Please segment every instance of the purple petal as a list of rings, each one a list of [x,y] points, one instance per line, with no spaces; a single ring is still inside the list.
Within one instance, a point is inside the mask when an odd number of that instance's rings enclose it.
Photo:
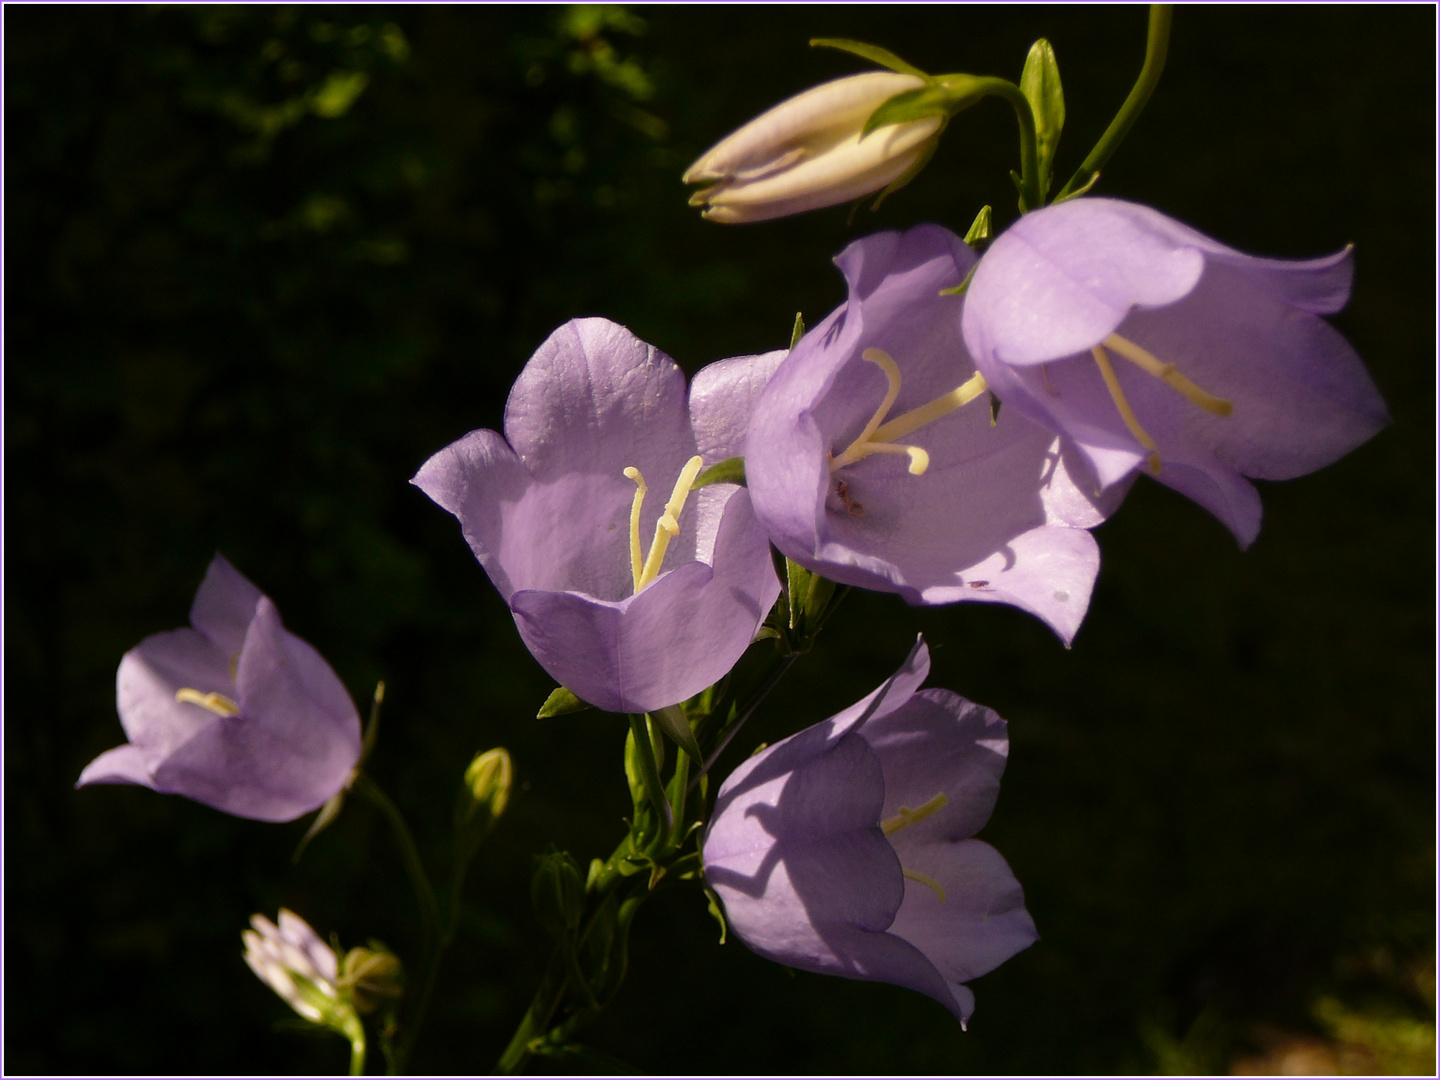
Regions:
[[[622,478],[624,468],[638,467],[652,487],[667,486],[656,505],[662,505],[680,468],[696,450],[686,408],[685,376],[670,358],[633,335],[624,327],[604,319],[574,319],[551,334],[531,358],[514,385],[507,403],[504,428],[507,439],[531,475],[542,482],[567,474]]]
[[[708,465],[743,454],[745,438],[756,401],[781,362],[788,354],[785,349],[759,355],[736,357],[713,363],[701,369],[692,380],[689,396],[689,410],[698,450]]]
[[[302,951],[319,974],[328,981],[334,982],[338,974],[336,953],[318,935],[307,922],[285,908],[279,910],[278,934]]]
[[[410,482],[459,519],[465,539],[498,590],[507,599],[516,590],[503,564],[506,509],[518,504],[532,482],[512,449],[497,432],[484,429],[473,431],[430,457]]]
[[[917,694],[897,710],[870,720],[859,733],[878,756],[885,779],[885,798],[881,819],[894,819],[903,806],[915,810],[942,794],[946,804],[929,816],[890,835],[892,844],[969,839],[990,819],[1009,749],[1005,722],[991,710],[943,689],[927,689]]]
[[[288,821],[320,806],[344,785],[360,753],[360,720],[342,684],[314,649],[283,629],[273,605],[263,597],[245,642],[237,677],[240,715],[219,718],[178,749],[155,770],[156,789],[182,794],[228,813],[259,820]]]
[[[604,601],[572,592],[519,591],[511,597],[511,608],[523,639],[542,666],[563,685],[598,708],[616,712],[646,712],[682,701],[709,686],[728,672],[751,641],[779,593],[764,534],[755,525],[747,493],[737,487],[728,493],[714,543],[715,566],[690,561],[662,574],[638,594],[623,601]]]
[[[193,601],[190,613],[190,623],[227,656],[239,654],[262,593],[218,553],[210,565]]]
[[[199,705],[175,701],[177,690],[190,687],[205,695],[214,691],[232,699],[236,694],[227,655],[212,644],[210,639],[195,630],[183,628],[150,636],[123,656],[117,672],[117,708],[129,741],[141,754],[151,775],[165,758],[213,723],[216,716]]]
[[[138,748],[129,744],[123,744],[100,755],[86,766],[76,784],[76,788],[90,784],[134,784],[153,788],[153,781],[145,765],[144,757]]]
[[[948,982],[964,982],[986,973],[1039,939],[1033,921],[1024,906],[1023,891],[1003,858],[991,846],[977,840],[900,843],[909,829],[891,836],[904,868],[930,876],[945,892],[943,903],[933,889],[921,882],[906,878],[905,898],[889,932],[909,942],[929,959]]]
[[[965,339],[988,381],[992,362],[1020,366],[1044,363],[1086,351],[1117,329],[1133,307],[1162,307],[1173,303],[1193,290],[1203,271],[1204,257],[1194,246],[1179,244],[1160,216],[1143,207],[1106,199],[1077,199],[1025,215],[994,241],[971,279],[962,320]]]

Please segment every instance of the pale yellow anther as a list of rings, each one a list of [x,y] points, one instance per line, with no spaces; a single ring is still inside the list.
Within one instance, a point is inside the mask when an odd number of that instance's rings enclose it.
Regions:
[[[1156,444],[1141,425],[1126,397],[1103,346],[1095,346],[1091,350],[1102,377],[1126,427],[1136,439],[1149,453],[1147,460],[1151,473],[1158,475],[1161,470],[1161,461]]]
[[[1104,340],[1104,345],[1177,391],[1193,404],[1214,415],[1227,416],[1232,413],[1232,404],[1229,400],[1210,394],[1178,372],[1174,364],[1163,362],[1147,351],[1134,343],[1116,334],[1112,334]]]
[[[657,577],[671,538],[679,534],[679,519],[691,488],[703,465],[703,459],[697,455],[689,459],[681,471],[671,495],[658,520],[648,555],[643,555],[640,540],[640,517],[643,502],[647,489],[640,471],[634,467],[626,467],[624,475],[636,483],[637,489],[632,505],[630,525],[630,551],[634,588],[637,593]]]
[[[948,797],[943,793],[939,793],[916,809],[901,806],[894,817],[882,820],[880,824],[883,832],[887,836],[929,817],[948,804]]]
[[[216,692],[204,693],[192,688],[185,687],[177,690],[175,696],[176,703],[185,703],[197,705],[219,716],[233,716],[239,713],[238,705],[231,699]]]
[[[935,892],[939,902],[943,903],[945,899],[945,893],[943,887],[933,878],[918,871],[902,868],[902,873],[904,877],[926,886]]]
[[[911,459],[908,470],[912,475],[923,475],[929,467],[929,455],[923,448],[897,443],[893,441],[921,428],[972,401],[987,390],[987,383],[978,372],[958,388],[887,422],[885,418],[898,396],[902,384],[898,366],[888,354],[879,349],[867,348],[862,353],[862,358],[881,367],[887,378],[887,390],[880,406],[857,438],[839,455],[831,458],[829,467],[832,472],[876,453],[905,454]]]

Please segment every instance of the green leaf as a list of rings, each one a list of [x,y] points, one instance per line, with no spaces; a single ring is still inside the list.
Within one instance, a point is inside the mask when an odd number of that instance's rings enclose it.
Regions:
[[[977,215],[964,238],[966,244],[977,248],[991,239],[992,235],[992,209],[991,205],[984,205]]]
[[[648,714],[662,732],[683,749],[695,764],[703,767],[704,758],[693,730],[683,708],[676,706],[668,706]]]
[[[809,41],[810,47],[829,48],[845,51],[871,61],[896,72],[928,79],[929,75],[904,61],[888,50],[881,47],[849,39],[837,38],[816,38]]]
[[[801,312],[797,312],[793,326],[791,339],[789,347],[792,351],[805,333],[805,326]]]
[[[1030,51],[1020,81],[1020,89],[1031,105],[1036,125],[1039,190],[1048,194],[1052,177],[1052,164],[1065,119],[1065,107],[1058,65],[1054,51],[1047,39],[1036,40]]]
[[[709,886],[705,884],[704,889],[707,900],[709,913],[714,917],[720,927],[720,935],[719,944],[723,945],[726,941],[728,928],[726,920],[718,897]]]
[[[745,486],[744,458],[739,456],[729,458],[710,466],[699,473],[691,486],[691,491],[716,483],[732,483]]]

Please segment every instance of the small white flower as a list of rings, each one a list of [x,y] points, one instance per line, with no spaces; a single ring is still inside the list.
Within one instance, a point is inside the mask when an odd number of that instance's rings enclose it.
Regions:
[[[335,953],[303,919],[282,907],[277,925],[258,913],[251,918],[252,929],[241,932],[245,947],[244,958],[250,968],[301,1016],[315,1023],[330,1023],[329,1010],[321,1008],[322,1002],[339,1000],[336,985],[338,965]]]
[[[881,189],[900,177],[928,153],[945,120],[937,116],[881,127],[862,137],[863,125],[879,106],[896,95],[926,85],[917,75],[872,71],[822,84],[791,98],[737,130],[700,157],[684,174],[684,183],[711,183],[691,197],[692,205],[703,206],[706,219],[726,223],[760,221],[842,203]]]

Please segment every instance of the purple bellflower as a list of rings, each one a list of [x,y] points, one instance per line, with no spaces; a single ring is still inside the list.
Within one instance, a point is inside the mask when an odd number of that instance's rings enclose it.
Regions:
[[[504,418],[505,434],[478,429],[432,456],[411,481],[460,521],[465,538],[509,607],[524,642],[548,673],[582,699],[608,712],[650,712],[682,701],[722,678],[750,644],[780,592],[765,535],[756,522],[747,491],[732,483],[690,488],[702,467],[739,455],[751,404],[784,353],[728,359],[701,370],[686,396],[685,377],[673,360],[608,319],[571,320],[539,347],[512,388]],[[648,548],[643,543],[646,524],[654,529]]]
[[[973,600],[1013,604],[1044,619],[1068,643],[1082,621],[1098,567],[1098,547],[1087,529],[1102,522],[1106,511],[1072,482],[1060,439],[1012,410],[993,416],[984,389],[959,335],[959,315],[968,297],[941,294],[960,285],[977,260],[969,246],[944,228],[927,224],[902,233],[882,232],[851,243],[835,260],[849,282],[849,300],[804,336],[778,369],[755,408],[745,455],[747,480],[756,512],[777,547],[789,558],[838,582],[899,594],[914,605]]]
[[[164,793],[179,794],[236,816],[274,822],[289,821],[322,805],[348,782],[361,750],[360,721],[353,702],[336,674],[313,647],[284,629],[274,604],[218,554],[195,595],[188,627],[150,636],[123,657],[117,675],[117,707],[129,742],[99,756],[85,768],[76,787],[94,783],[133,783]]]
[[[1259,532],[1260,496],[1245,478],[1290,479],[1327,465],[1373,436],[1389,419],[1383,402],[1353,348],[1318,315],[1336,312],[1348,301],[1353,271],[1350,249],[1311,262],[1262,259],[1241,254],[1145,206],[1111,199],[1081,198],[1027,214],[997,238],[975,270],[962,316],[964,340],[991,389],[1006,405],[1068,438],[1079,448],[1087,489],[1107,489],[1143,469],[1215,514],[1246,547]]]
[[[917,690],[929,671],[928,651],[921,640],[896,675],[852,707],[756,754],[722,784],[702,848],[706,880],[722,900],[730,925],[753,952],[797,969],[906,986],[936,999],[965,1023],[975,1000],[964,983],[991,970],[1038,939],[1020,887],[1002,857],[990,845],[972,838],[992,814],[1008,749],[1005,722],[990,710],[942,689]]]

